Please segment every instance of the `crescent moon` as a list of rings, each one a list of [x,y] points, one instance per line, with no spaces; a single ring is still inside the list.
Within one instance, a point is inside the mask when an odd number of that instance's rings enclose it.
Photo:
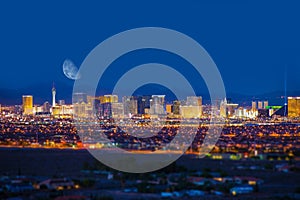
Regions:
[[[75,80],[80,79],[80,74],[78,73],[78,69],[72,61],[68,59],[66,59],[63,64],[63,72],[66,77],[72,80]]]

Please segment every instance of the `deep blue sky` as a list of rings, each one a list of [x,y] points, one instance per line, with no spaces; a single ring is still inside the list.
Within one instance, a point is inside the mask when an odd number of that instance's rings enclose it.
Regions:
[[[138,27],[153,26],[169,28],[185,33],[199,42],[208,52],[214,60],[222,75],[227,92],[232,92],[252,95],[274,91],[283,90],[285,66],[287,68],[288,86],[289,91],[300,90],[300,1],[274,1],[247,0],[243,1],[221,0],[182,1],[178,3],[174,1],[106,1],[102,3],[94,1],[84,1],[80,3],[72,1],[32,1],[15,1],[0,1],[0,64],[1,68],[0,81],[0,88],[5,89],[35,88],[39,85],[48,84],[51,88],[52,81],[61,84],[71,85],[74,83],[62,74],[62,63],[67,58],[71,59],[78,67],[90,51],[97,45],[108,37],[125,30]],[[142,63],[144,58],[140,56],[138,60]]]

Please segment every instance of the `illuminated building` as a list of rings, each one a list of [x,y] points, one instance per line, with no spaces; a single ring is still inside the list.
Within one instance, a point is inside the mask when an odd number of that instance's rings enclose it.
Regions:
[[[43,112],[43,106],[39,106],[35,105],[33,108],[33,112],[34,114]]]
[[[166,111],[168,114],[172,113],[172,104],[166,104]]]
[[[24,95],[22,96],[23,114],[26,115],[32,115],[33,113],[33,96],[31,95]]]
[[[268,109],[269,111],[269,116],[273,116],[274,112],[274,110],[272,109]]]
[[[87,96],[87,102],[89,106],[93,109],[94,109],[95,114],[96,113],[99,113],[100,105],[100,101],[101,97]]]
[[[258,101],[258,109],[263,109],[263,102],[262,101]]]
[[[123,104],[122,105],[118,103],[118,96],[116,95],[103,95],[105,96],[94,97],[88,96],[87,98],[88,106],[90,109],[95,108],[97,111],[97,115],[102,118],[112,118],[114,113],[118,113],[118,117],[123,117],[124,113]],[[111,105],[114,104],[113,106]]]
[[[138,106],[136,98],[132,96],[124,96],[122,99],[123,104],[124,108],[124,116],[127,117],[131,117],[132,115],[136,115],[138,112]]]
[[[226,118],[227,116],[227,99],[226,98],[220,102],[220,116]]]
[[[173,101],[172,111],[174,115],[180,115],[180,108],[181,102],[177,100],[175,101]]]
[[[124,116],[124,110],[123,103],[111,103],[111,110],[112,114],[111,114],[113,118],[123,118]]]
[[[235,117],[234,114],[235,114],[235,110],[238,108],[238,104],[230,103],[231,104],[227,104],[226,109],[227,118],[228,117]]]
[[[84,118],[87,117],[91,116],[93,112],[92,113],[92,109],[91,105],[88,104],[83,101],[81,103],[77,102],[79,103],[73,103],[73,110],[69,111],[72,112],[73,112],[74,117]],[[58,114],[62,111],[60,110],[56,113],[54,114]],[[57,109],[59,109],[58,107]],[[60,109],[62,109],[61,107]]]
[[[74,93],[72,98],[73,104],[76,103],[80,103],[85,102],[83,103],[88,103],[87,100],[87,94],[85,93]]]
[[[52,107],[55,107],[56,105],[56,90],[54,86],[54,85],[53,83],[52,92]]]
[[[256,101],[252,101],[252,109],[253,111],[257,110],[257,105]]]
[[[202,106],[202,97],[192,96],[188,96],[187,98],[186,105],[189,106]]]
[[[180,106],[180,115],[184,118],[200,118],[202,115],[202,97],[192,96],[188,96],[184,104]]]
[[[57,105],[54,107],[52,107],[52,116],[57,117],[63,118],[70,117],[73,113],[73,105]],[[86,117],[89,113],[90,115],[90,106],[89,106],[83,102],[84,103],[78,104],[74,104],[76,108],[77,116],[84,117]]]
[[[88,97],[86,93],[74,93],[72,97],[73,107],[72,111],[75,118],[85,118],[91,116],[93,112],[92,111],[93,106],[89,103],[88,102]],[[61,110],[60,112],[62,112]]]
[[[184,118],[200,118],[201,116],[201,111],[200,106],[180,106],[180,115]]]
[[[269,117],[269,110],[267,109],[259,109],[258,112],[258,117],[263,117],[264,118]]]
[[[150,102],[151,96],[147,95],[149,96],[138,96],[137,99],[137,110],[138,114],[142,114],[149,113],[150,106]]]
[[[265,105],[264,103],[265,110],[266,108],[269,112],[269,116],[278,115],[280,111],[278,113],[278,109],[279,110],[284,106],[273,106]]]
[[[288,97],[288,117],[294,118],[295,117],[300,117],[300,97]]]
[[[188,96],[187,98],[186,105],[189,106],[194,106],[196,110],[200,112],[200,116],[202,116],[202,97],[200,96]]]
[[[246,114],[246,112],[247,110],[242,107],[239,107],[239,108],[235,110],[235,116],[238,118],[245,118]]]
[[[266,107],[269,109],[269,115],[273,117],[278,117],[276,116],[282,117],[286,117],[288,113],[288,105],[286,104],[283,106],[270,106]]]
[[[253,119],[257,117],[258,113],[258,111],[256,110],[248,109],[241,107],[237,108],[239,109],[235,109],[235,117],[238,118],[248,118]]]
[[[43,112],[50,112],[50,105],[48,101],[46,101],[43,105]]]
[[[73,113],[73,105],[64,105],[60,106],[62,107],[61,115],[72,115]]]
[[[73,105],[58,105],[52,108],[52,115],[55,117],[64,118],[68,118],[72,116],[73,114]],[[83,103],[78,107],[77,105],[75,106],[77,109],[81,109],[80,112],[83,112],[78,116],[85,117],[88,115],[92,113],[91,112],[90,106],[86,105],[87,104]]]
[[[268,109],[267,108],[269,105],[268,101],[252,101],[252,110],[264,109]]]
[[[165,95],[152,95],[150,102],[150,114],[153,115],[161,115],[165,114],[164,107],[164,101]]]
[[[277,110],[283,107],[281,106],[266,106],[266,109],[270,109]]]
[[[230,117],[235,117],[236,109],[238,108],[238,104],[230,103],[228,103],[226,97],[225,99],[221,101],[220,106],[220,115],[221,117],[225,117],[225,118],[227,117],[232,118]]]
[[[59,100],[59,105],[65,105],[65,100]]]
[[[101,118],[112,118],[112,103],[104,103],[100,104],[99,114]]]
[[[99,98],[99,97],[91,96],[87,96],[87,103],[93,105],[95,100]],[[101,99],[99,99],[99,100],[100,100]]]
[[[264,109],[268,109],[267,108],[269,105],[268,101],[264,101]]]
[[[121,116],[120,111],[116,111],[121,109],[121,105],[116,103],[118,103],[118,96],[116,95],[103,95],[105,96],[95,97],[94,100],[97,101],[97,102],[91,103],[97,105],[96,107],[98,111],[97,114],[102,118],[112,118],[113,116],[113,108],[115,113],[119,113],[117,115]],[[122,107],[122,116],[123,114],[124,110]],[[98,104],[98,100],[99,100],[100,104]],[[112,104],[115,104],[113,107]],[[122,106],[123,108],[123,103]]]
[[[55,116],[59,116],[61,112],[61,107],[59,106],[52,106],[52,115]]]
[[[118,101],[118,96],[116,95],[103,95],[105,96],[100,96],[100,102],[101,104],[108,103],[117,103]]]

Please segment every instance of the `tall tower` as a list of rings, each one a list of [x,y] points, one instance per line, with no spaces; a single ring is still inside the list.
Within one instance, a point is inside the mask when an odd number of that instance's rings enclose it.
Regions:
[[[53,82],[52,93],[52,107],[55,107],[56,103],[56,90]]]

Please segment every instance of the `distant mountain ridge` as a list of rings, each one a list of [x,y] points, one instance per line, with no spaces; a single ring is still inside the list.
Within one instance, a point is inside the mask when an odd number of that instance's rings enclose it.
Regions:
[[[44,83],[37,85],[33,85],[33,86],[20,89],[12,89],[0,88],[0,105],[18,105],[22,104],[22,95],[33,95],[34,99],[34,104],[42,104],[46,101],[51,102],[52,96],[51,90],[52,88],[52,83]],[[284,105],[284,91],[275,91],[262,94],[252,95],[229,92],[227,94],[227,98],[232,100],[232,102],[240,104],[242,106],[250,106],[252,100],[268,100],[270,105]],[[174,94],[168,89],[164,87],[153,86],[147,88],[147,91],[139,89],[133,95],[141,95],[162,94],[166,94],[166,102],[172,102],[175,98]],[[57,100],[64,99],[68,103],[72,103],[72,96],[73,84],[55,83]],[[300,96],[300,90],[298,91],[288,91],[286,96]],[[204,104],[209,102],[209,94],[201,94]]]

